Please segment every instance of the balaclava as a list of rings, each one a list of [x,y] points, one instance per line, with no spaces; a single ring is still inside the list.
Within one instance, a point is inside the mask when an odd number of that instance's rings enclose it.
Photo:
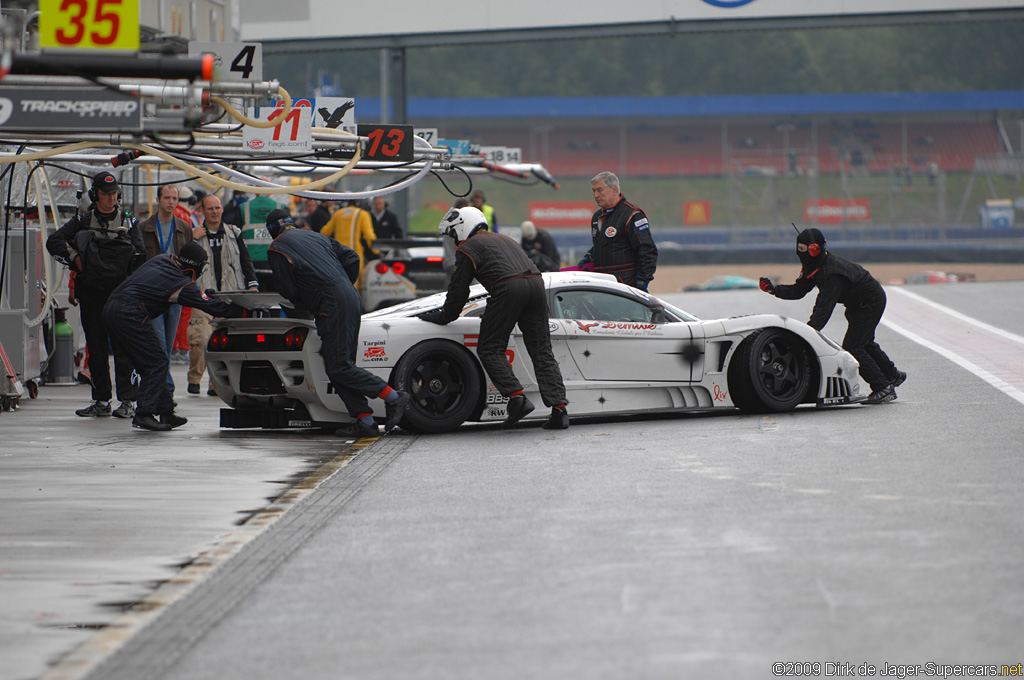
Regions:
[[[804,252],[798,250],[797,253],[799,259],[805,272],[809,272],[820,266],[826,253],[825,246],[825,239],[821,231],[816,228],[808,228],[799,233],[796,240],[798,244],[804,244],[808,246],[808,250]]]

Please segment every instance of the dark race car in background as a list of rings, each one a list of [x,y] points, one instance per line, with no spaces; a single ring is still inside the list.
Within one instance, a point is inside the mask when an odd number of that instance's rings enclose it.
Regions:
[[[365,312],[373,311],[446,290],[449,277],[454,264],[454,249],[447,249],[440,238],[408,238],[388,240],[380,239],[374,241],[373,248],[378,254],[378,259],[368,261],[364,267],[359,286]]]

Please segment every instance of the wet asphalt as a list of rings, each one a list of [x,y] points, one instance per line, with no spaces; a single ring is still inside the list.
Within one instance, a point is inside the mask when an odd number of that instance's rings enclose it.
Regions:
[[[1003,332],[968,324],[961,339],[918,300],[894,292],[878,341],[910,376],[895,403],[764,416],[733,414],[574,421],[569,431],[548,432],[529,422],[511,432],[480,425],[433,437],[397,433],[360,443],[325,435],[219,431],[216,398],[178,393],[179,410],[191,423],[169,434],[132,430],[125,421],[76,419],[72,411],[88,402],[87,387],[45,387],[17,412],[0,414],[0,660],[0,679],[55,678],[679,678],[776,677],[774,663],[805,663],[804,675],[824,677],[827,663],[926,668],[926,664],[1017,664],[1024,621],[1022,449],[1024,370],[1022,297],[1024,283],[915,287],[913,293]],[[773,309],[803,319],[811,302],[783,303],[751,290],[678,296],[673,302],[703,317]],[[844,326],[838,313],[825,332],[840,339]]]

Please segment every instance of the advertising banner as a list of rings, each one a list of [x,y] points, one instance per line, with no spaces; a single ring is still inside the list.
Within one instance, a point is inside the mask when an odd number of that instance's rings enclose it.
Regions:
[[[0,131],[93,132],[142,130],[142,108],[138,98],[108,89],[63,88],[47,87],[0,87]]]
[[[870,199],[855,199],[847,200],[835,198],[805,201],[805,222],[813,224],[838,224],[844,222],[866,222],[871,220]]]
[[[529,206],[529,219],[534,222],[536,226],[541,228],[554,227],[590,227],[592,215],[597,209],[596,205],[592,202],[542,201],[530,201]]]

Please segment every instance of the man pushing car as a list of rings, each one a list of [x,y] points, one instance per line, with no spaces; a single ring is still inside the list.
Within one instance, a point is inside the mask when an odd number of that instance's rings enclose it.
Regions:
[[[483,213],[473,206],[451,210],[439,224],[439,234],[453,238],[457,246],[455,266],[443,308],[418,315],[423,320],[442,325],[457,319],[467,300],[471,283],[474,278],[491,294],[480,324],[477,355],[494,385],[508,401],[506,427],[511,426],[534,410],[534,406],[526,396],[510,365],[505,353],[512,330],[518,324],[527,350],[533,363],[542,400],[552,409],[544,429],[565,429],[569,427],[566,392],[559,368],[551,347],[547,302],[541,274],[519,244],[506,236],[488,231],[488,223]]]
[[[276,209],[267,216],[267,227],[273,240],[267,251],[268,261],[274,274],[278,292],[294,304],[297,309],[312,313],[321,342],[321,350],[327,375],[355,422],[351,426],[337,431],[340,436],[375,437],[380,434],[367,399],[377,397],[384,400],[386,409],[385,432],[397,426],[411,402],[411,395],[393,389],[383,380],[356,364],[356,351],[361,321],[362,301],[354,286],[360,271],[360,258],[355,251],[320,233],[295,228],[294,220],[285,209]]]
[[[797,255],[802,265],[801,273],[793,285],[775,285],[766,277],[760,277],[760,289],[779,298],[792,300],[801,299],[814,288],[818,287],[818,293],[808,325],[820,332],[828,322],[837,303],[845,306],[848,329],[841,346],[859,361],[859,373],[870,385],[871,393],[866,400],[866,404],[879,404],[891,402],[897,398],[895,388],[906,380],[907,374],[897,368],[875,339],[875,332],[886,306],[886,295],[880,283],[863,267],[829,252],[825,247],[825,237],[818,228],[810,228],[799,232],[797,238]]]

